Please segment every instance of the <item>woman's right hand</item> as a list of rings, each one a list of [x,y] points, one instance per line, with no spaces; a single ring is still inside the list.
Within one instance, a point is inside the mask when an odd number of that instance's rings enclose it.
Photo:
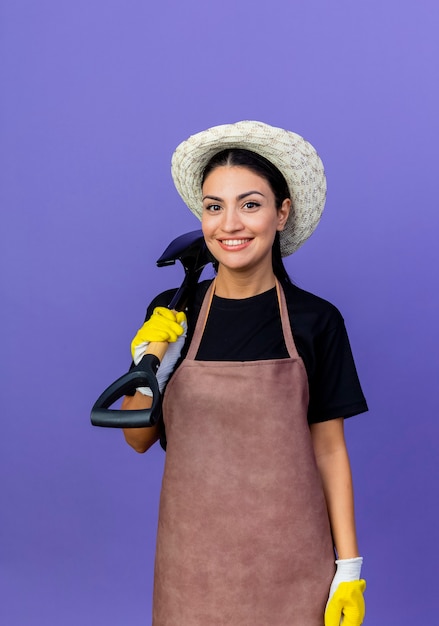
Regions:
[[[137,332],[131,344],[131,348],[132,356],[135,361],[139,354],[139,349],[143,344],[147,344],[151,342],[176,342],[179,336],[184,333],[183,323],[186,323],[186,317],[184,312],[176,312],[164,307],[156,307],[150,317]]]
[[[172,311],[164,307],[156,307],[150,317],[137,332],[131,344],[131,349],[133,360],[136,365],[140,362],[149,344],[153,342],[168,342],[169,345],[157,371],[156,375],[160,391],[162,393],[167,381],[172,373],[179,358],[187,335],[187,322],[185,313]],[[152,392],[148,387],[138,388],[139,393],[151,396]]]

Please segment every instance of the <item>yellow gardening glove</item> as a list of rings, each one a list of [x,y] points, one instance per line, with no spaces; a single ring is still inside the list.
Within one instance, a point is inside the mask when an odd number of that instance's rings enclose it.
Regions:
[[[141,360],[149,343],[154,342],[160,342],[164,341],[170,344],[164,356],[156,373],[157,380],[160,392],[162,393],[170,376],[174,370],[184,345],[187,333],[187,324],[185,312],[174,312],[164,307],[156,307],[152,315],[143,325],[138,331],[131,344],[131,350],[134,363],[137,365]],[[151,390],[145,386],[137,389],[142,395],[152,396]]]
[[[366,587],[366,581],[362,579],[348,582],[340,582],[327,605],[324,618],[325,626],[340,626],[341,623],[344,626],[360,626],[363,622],[365,614],[365,604],[363,594]]]
[[[175,312],[165,307],[156,307],[153,312],[152,316],[148,319],[138,331],[131,344],[131,351],[133,359],[138,352],[137,348],[142,344],[147,344],[153,342],[176,342],[179,336],[183,335],[184,331],[183,322],[186,322],[186,317],[184,312]]]

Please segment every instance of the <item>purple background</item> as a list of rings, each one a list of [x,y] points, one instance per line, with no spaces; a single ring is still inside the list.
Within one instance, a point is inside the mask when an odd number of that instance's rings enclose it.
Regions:
[[[154,262],[173,237],[199,226],[173,189],[169,168],[172,151],[186,136],[212,125],[243,119],[258,119],[300,132],[318,148],[328,173],[328,200],[322,222],[310,241],[286,263],[295,282],[335,303],[344,315],[370,412],[346,423],[356,487],[358,529],[367,582],[368,624],[375,626],[432,624],[437,614],[437,385],[438,307],[437,286],[438,54],[439,6],[435,0],[303,1],[200,1],[80,0],[13,0],[0,6],[1,162],[1,401],[0,620],[9,626],[149,625],[157,505],[164,454],[157,446],[142,457],[124,445],[120,431],[92,428],[88,414],[97,395],[129,365],[129,341],[143,319],[145,306],[156,292],[181,282],[182,268],[157,269]]]

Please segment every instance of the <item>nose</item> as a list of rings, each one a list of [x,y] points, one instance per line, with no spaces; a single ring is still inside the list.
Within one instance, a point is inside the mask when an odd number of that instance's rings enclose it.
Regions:
[[[223,231],[228,232],[235,232],[242,229],[242,223],[241,216],[239,211],[232,207],[226,207],[223,212],[222,217],[222,221],[221,226]]]

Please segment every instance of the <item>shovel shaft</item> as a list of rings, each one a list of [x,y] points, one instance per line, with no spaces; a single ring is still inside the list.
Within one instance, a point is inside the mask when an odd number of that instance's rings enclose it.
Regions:
[[[151,342],[139,364],[117,380],[104,391],[95,403],[91,412],[91,423],[96,426],[124,428],[140,428],[154,426],[161,417],[161,396],[156,377],[156,373],[169,345],[167,342]],[[189,295],[195,287],[203,269],[212,260],[208,253],[201,231],[193,231],[179,237],[170,244],[157,262],[158,267],[173,264],[177,260],[181,261],[185,271],[185,277],[182,284],[169,304],[169,308],[181,311],[186,307]],[[132,410],[115,410],[108,408],[114,403],[125,395],[130,394],[138,387],[148,387],[152,390],[153,401],[150,409]]]
[[[154,355],[158,358],[161,363],[165,355],[169,345],[168,342],[152,342],[148,344],[145,354],[150,354]]]

